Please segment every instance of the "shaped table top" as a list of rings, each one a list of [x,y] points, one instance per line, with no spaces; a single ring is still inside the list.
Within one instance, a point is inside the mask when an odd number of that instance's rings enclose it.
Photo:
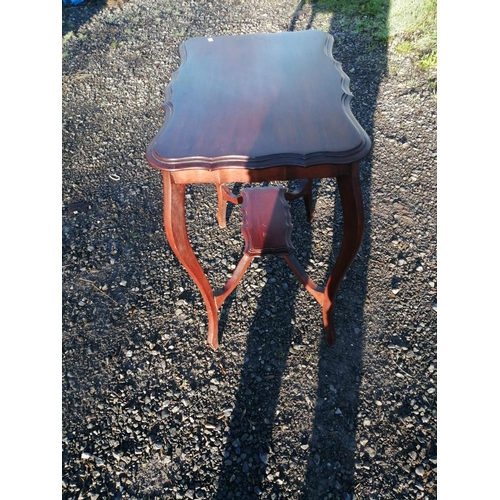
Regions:
[[[368,154],[371,147],[370,139],[351,113],[350,104],[349,79],[331,55],[333,36],[320,31],[307,31],[213,37],[198,37],[186,41],[180,46],[181,64],[166,89],[165,118],[163,126],[148,148],[146,157],[152,166],[165,170],[237,168],[257,169],[287,165],[304,167],[323,164],[345,164],[359,160]]]

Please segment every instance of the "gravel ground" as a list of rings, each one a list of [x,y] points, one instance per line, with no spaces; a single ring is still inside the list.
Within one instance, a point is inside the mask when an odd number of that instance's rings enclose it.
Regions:
[[[232,499],[432,499],[437,497],[436,386],[436,100],[432,88],[434,74],[417,69],[411,58],[356,32],[354,21],[290,0],[227,1],[132,0],[114,6],[92,3],[63,9],[63,184],[62,188],[63,294],[62,376],[63,414],[62,498],[67,499]],[[339,291],[335,321],[340,338],[332,348],[323,341],[320,306],[297,282],[282,259],[256,259],[221,313],[221,348],[215,353],[205,343],[207,321],[200,293],[171,252],[162,226],[162,190],[160,174],[145,162],[145,149],[163,122],[164,88],[179,64],[178,44],[190,37],[310,29],[328,30],[335,38],[333,53],[351,79],[352,110],[373,141],[372,154],[360,164],[367,224],[362,246]],[[216,224],[214,185],[188,187],[187,222],[193,245],[215,288],[223,284],[239,258],[242,246],[239,210],[231,211],[226,230]],[[308,226],[301,201],[292,203],[293,243],[314,280],[324,282],[340,246],[342,219],[335,181],[323,180],[315,182],[316,212],[313,224]]]

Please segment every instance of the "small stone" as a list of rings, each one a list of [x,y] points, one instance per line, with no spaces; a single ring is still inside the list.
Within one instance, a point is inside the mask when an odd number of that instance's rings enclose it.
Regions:
[[[365,426],[369,426],[371,425],[371,421],[369,419],[365,418],[363,421],[363,425]]]
[[[121,285],[119,286],[125,287],[127,285],[127,281],[126,280],[122,280],[119,284]]]
[[[300,446],[302,450],[307,450],[309,448],[309,444],[305,444]]]
[[[376,455],[376,450],[374,448],[368,447],[367,449],[366,447],[366,452],[367,452],[370,458],[374,458]]]
[[[421,272],[423,271],[423,267],[422,266],[418,266],[416,269],[417,272]]]
[[[394,295],[398,294],[400,290],[399,288],[392,288],[391,290]]]
[[[193,499],[194,497],[194,490],[187,490],[185,494],[185,498]]]
[[[81,457],[82,460],[86,460],[90,459],[91,455],[90,453],[86,452],[82,452]]]
[[[415,451],[411,451],[409,454],[409,455],[412,460],[416,460],[417,456],[417,453]]]
[[[420,465],[416,467],[415,471],[416,475],[421,476],[425,475],[424,474],[424,468]]]

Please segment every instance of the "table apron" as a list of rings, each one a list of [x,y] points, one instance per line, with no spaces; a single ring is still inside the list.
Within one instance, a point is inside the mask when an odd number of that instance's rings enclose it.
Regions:
[[[245,183],[275,181],[282,181],[298,179],[309,179],[330,178],[337,177],[349,174],[354,163],[349,164],[327,165],[318,165],[306,167],[294,166],[281,166],[262,169],[222,168],[212,170],[206,169],[164,170],[162,171],[169,174],[174,183],[179,184],[213,183],[218,184],[233,182],[241,182]]]

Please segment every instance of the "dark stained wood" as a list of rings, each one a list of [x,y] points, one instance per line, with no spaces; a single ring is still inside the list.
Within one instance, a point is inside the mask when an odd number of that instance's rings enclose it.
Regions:
[[[241,206],[242,218],[242,232],[245,242],[244,254],[249,256],[278,255],[293,253],[294,249],[291,241],[292,225],[290,207],[285,198],[285,188],[269,186],[267,187],[249,188],[242,191],[243,202]]]
[[[218,197],[218,210],[217,217],[218,223],[221,228],[226,228],[226,216],[227,202],[230,202],[234,204],[242,204],[242,196],[233,194],[226,185],[222,184],[216,184],[216,188]]]
[[[344,229],[342,242],[340,251],[325,288],[325,295],[322,307],[323,315],[323,319],[327,344],[332,345],[336,338],[333,319],[336,294],[341,283],[357,253],[361,243],[364,227],[364,215],[362,199],[362,194],[359,177],[359,168],[357,163],[353,164],[349,175],[337,177],[337,181],[341,200],[344,223]]]
[[[310,179],[303,179],[297,189],[292,192],[285,192],[285,198],[288,202],[300,197],[303,197],[305,205],[306,213],[308,222],[311,224],[314,213],[312,194],[312,185],[313,179],[309,178]]]
[[[283,255],[284,259],[292,270],[299,281],[311,294],[318,302],[321,305],[323,305],[324,299],[324,287],[318,286],[308,275],[298,260],[294,253],[289,255]]]
[[[216,37],[197,37],[184,42],[180,48],[181,66],[167,88],[164,108],[166,112],[164,125],[147,150],[148,161],[157,168],[171,170],[206,168],[214,169],[239,167],[249,169],[288,165],[302,166],[351,163],[364,157],[370,149],[370,140],[351,113],[349,105],[352,96],[349,90],[349,79],[331,55],[333,36],[320,31],[308,31]]]
[[[246,270],[252,261],[254,257],[250,256],[246,254],[243,254],[230,279],[226,283],[223,288],[215,292],[214,295],[217,307],[220,308],[224,301],[227,297],[236,287],[239,282],[243,276]]]
[[[194,253],[189,241],[186,228],[185,209],[185,184],[175,184],[169,171],[163,171],[164,197],[164,224],[166,233],[171,249],[192,278],[200,291],[206,307],[208,315],[208,342],[214,349],[218,349],[218,319],[217,308],[210,284]]]
[[[216,350],[218,346],[218,309],[237,285],[254,257],[269,254],[282,255],[299,280],[321,305],[327,343],[332,344],[336,338],[333,320],[335,300],[338,289],[360,246],[364,226],[362,196],[357,162],[368,153],[371,146],[370,140],[350,111],[349,80],[331,54],[332,36],[316,31],[301,32],[190,39],[181,46],[181,66],[167,87],[164,124],[146,151],[148,163],[162,171],[164,186],[164,221],[167,238],[173,251],[199,288],[208,313],[208,343]],[[217,217],[220,227],[226,227],[226,202],[242,204],[245,248],[242,258],[231,277],[221,290],[214,292],[189,243],[186,228],[184,201],[185,187],[189,183],[215,183],[219,200]],[[312,179],[336,176],[341,198],[344,222],[344,232],[340,253],[324,288],[311,280],[294,254],[291,239],[292,228],[288,201],[303,196],[309,222],[313,217]],[[235,196],[223,183],[236,182],[285,181],[302,178],[300,186],[293,193],[274,186],[250,189]]]

